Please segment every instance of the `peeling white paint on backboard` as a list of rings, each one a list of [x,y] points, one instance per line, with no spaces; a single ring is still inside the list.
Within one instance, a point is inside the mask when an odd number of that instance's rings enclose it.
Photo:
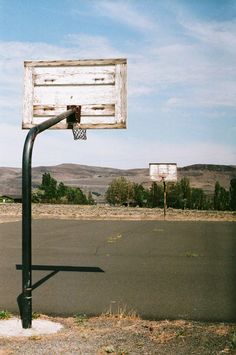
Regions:
[[[28,129],[52,117],[60,114],[66,111],[68,106],[74,105],[81,106],[81,118],[79,128],[126,128],[127,108],[127,59],[98,59],[96,60],[76,60],[54,61],[27,61],[24,63],[25,69],[24,92],[23,121],[22,127]],[[63,121],[52,128],[67,129],[68,125],[66,121]]]
[[[168,182],[176,182],[177,180],[177,164],[175,163],[150,163],[149,166],[149,171],[150,179],[153,181],[159,182],[163,181]]]

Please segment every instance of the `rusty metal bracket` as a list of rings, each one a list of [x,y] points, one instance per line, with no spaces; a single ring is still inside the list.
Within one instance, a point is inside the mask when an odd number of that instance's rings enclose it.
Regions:
[[[67,108],[67,110],[71,110],[72,109],[74,111],[74,115],[67,117],[67,120],[68,128],[71,129],[73,128],[75,124],[80,124],[81,118],[81,105],[68,105]]]

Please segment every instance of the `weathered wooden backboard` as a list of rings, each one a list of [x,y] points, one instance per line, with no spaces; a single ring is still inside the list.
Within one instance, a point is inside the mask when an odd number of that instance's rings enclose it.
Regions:
[[[163,181],[168,182],[176,182],[177,180],[177,167],[176,163],[150,163],[149,166],[149,171],[150,179],[153,181],[159,182]]]
[[[60,114],[64,112],[72,105],[81,106],[81,118],[78,127],[83,128],[126,128],[127,106],[127,63],[126,59],[100,59],[96,60],[77,60],[55,61],[28,61],[24,62],[25,69],[24,90],[23,123],[22,128],[28,129],[52,117]],[[68,123],[64,120],[53,127],[55,128],[62,129],[68,129]]]

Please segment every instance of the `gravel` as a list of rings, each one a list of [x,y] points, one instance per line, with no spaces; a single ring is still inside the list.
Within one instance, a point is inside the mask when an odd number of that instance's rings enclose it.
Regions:
[[[62,318],[51,318],[44,316],[39,317],[42,321],[46,320],[64,325],[57,333],[49,335],[33,335],[26,337],[0,337],[0,355],[6,355],[11,354],[22,355],[33,354],[31,355],[74,354],[92,355],[97,354],[101,355],[110,353],[118,355],[133,354],[154,354],[167,355],[176,354],[187,355],[192,354],[194,355],[235,354],[236,350],[236,324],[219,324],[193,322],[181,320],[175,321],[150,321],[127,317],[123,315],[103,315],[99,317],[85,318],[78,321],[78,317]]]

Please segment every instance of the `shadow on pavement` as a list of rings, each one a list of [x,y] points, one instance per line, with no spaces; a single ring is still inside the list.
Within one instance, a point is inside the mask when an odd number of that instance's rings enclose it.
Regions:
[[[52,265],[32,265],[31,268],[32,270],[41,271],[52,271],[51,273],[45,276],[38,281],[32,285],[32,291],[36,289],[37,288],[61,271],[66,272],[87,272],[104,273],[105,271],[98,267],[81,266],[75,267],[77,266],[72,266]],[[21,293],[17,298],[18,307],[19,307],[20,314],[22,317],[22,300],[23,294]],[[22,265],[18,264],[16,264],[16,270],[22,270]]]

